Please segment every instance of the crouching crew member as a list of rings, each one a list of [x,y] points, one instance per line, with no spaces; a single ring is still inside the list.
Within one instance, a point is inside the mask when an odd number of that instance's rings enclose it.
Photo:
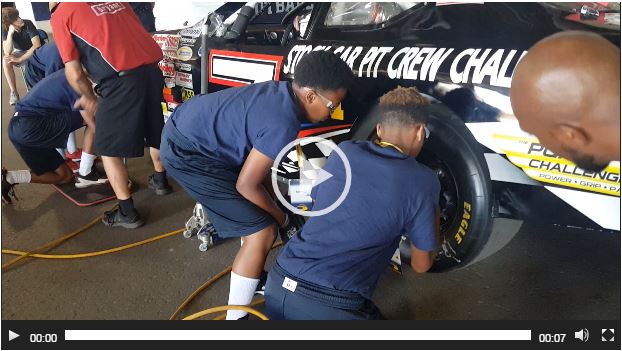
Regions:
[[[353,78],[352,70],[338,57],[331,53],[320,51],[307,54],[297,66],[293,83],[271,81],[194,97],[176,109],[164,127],[161,146],[161,157],[167,171],[185,190],[189,195],[202,204],[220,237],[244,237],[244,243],[235,258],[231,276],[229,305],[246,305],[250,303],[262,273],[266,257],[276,237],[277,226],[287,227],[289,221],[286,215],[273,201],[263,183],[270,174],[273,161],[281,149],[296,138],[300,128],[300,123],[309,121],[315,123],[326,120],[343,99]],[[239,319],[247,314],[242,311],[229,311],[226,319]]]
[[[64,68],[43,79],[21,100],[17,103],[14,115],[9,122],[8,133],[9,138],[30,170],[8,171],[2,169],[2,197],[5,202],[11,202],[11,194],[15,185],[21,183],[62,184],[72,181],[72,172],[61,155],[55,148],[65,148],[69,134],[78,129],[86,126],[83,145],[84,150],[80,164],[80,168],[76,180],[76,187],[80,188],[107,182],[106,176],[98,172],[93,166],[95,157],[92,153],[95,129],[95,117],[86,110],[75,111],[73,106],[79,98],[66,79]]]
[[[424,100],[415,88],[398,88],[381,97],[378,111],[381,115],[381,121],[376,127],[378,137],[376,141],[348,141],[338,144],[350,163],[352,176],[350,189],[346,198],[337,208],[325,215],[310,218],[299,233],[293,236],[283,249],[268,277],[265,294],[267,313],[271,319],[381,319],[381,313],[370,299],[380,276],[389,266],[390,260],[399,244],[402,234],[411,239],[412,268],[418,272],[425,272],[430,268],[436,255],[438,246],[440,184],[433,171],[415,161],[427,136],[426,124],[428,119]],[[345,186],[345,169],[339,157],[333,153],[328,159],[324,169],[334,176],[314,188],[314,209],[326,208],[332,204]]]

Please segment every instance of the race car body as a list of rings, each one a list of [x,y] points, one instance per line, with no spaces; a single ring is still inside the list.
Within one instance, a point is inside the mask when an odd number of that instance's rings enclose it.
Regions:
[[[230,5],[212,15],[206,47],[201,47],[202,22],[190,28],[154,35],[167,56],[161,65],[167,81],[163,106],[165,114],[207,86],[207,93],[256,82],[293,79],[297,65],[305,54],[317,50],[327,50],[339,55],[352,69],[357,79],[347,97],[327,122],[317,125],[303,124],[299,137],[318,136],[336,141],[373,138],[378,117],[368,114],[380,96],[398,86],[415,86],[432,101],[431,135],[419,159],[437,172],[441,185],[443,252],[434,269],[444,270],[462,267],[495,252],[510,240],[525,220],[547,220],[555,223],[612,231],[620,230],[620,164],[614,161],[602,172],[588,172],[547,150],[537,139],[521,130],[511,108],[509,93],[514,68],[530,47],[542,38],[559,31],[576,29],[596,32],[620,46],[619,4],[585,3],[546,4],[524,3],[502,3],[478,4],[462,3],[374,2],[341,3],[251,3]],[[311,144],[303,146],[304,158],[320,168],[327,155],[325,149]],[[207,59],[206,81],[200,80],[201,54]],[[283,168],[286,172],[295,173],[294,169]]]

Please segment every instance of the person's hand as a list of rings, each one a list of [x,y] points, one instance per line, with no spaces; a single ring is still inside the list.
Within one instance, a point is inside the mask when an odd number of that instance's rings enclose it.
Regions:
[[[22,57],[16,57],[13,55],[9,55],[8,60],[9,63],[16,65],[18,65],[24,62],[24,58]]]
[[[97,115],[96,114],[98,102],[97,103],[97,98],[93,95],[85,95],[87,94],[83,95],[75,102],[74,107],[81,110],[85,110],[85,111],[93,116]]]
[[[15,26],[12,24],[10,25],[9,26],[8,31],[8,35],[12,35],[16,30]]]

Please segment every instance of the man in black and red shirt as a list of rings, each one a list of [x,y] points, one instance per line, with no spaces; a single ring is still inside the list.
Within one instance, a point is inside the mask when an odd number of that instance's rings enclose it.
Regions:
[[[162,74],[157,65],[163,56],[159,47],[143,27],[129,4],[116,2],[100,3],[51,3],[51,23],[56,43],[66,68],[67,80],[81,97],[76,104],[89,111],[96,111],[96,135],[94,151],[102,157],[107,175],[119,201],[119,208],[105,213],[102,220],[105,225],[136,228],[144,224],[133,204],[128,184],[128,173],[122,162],[123,157],[142,157],[144,153],[144,139],[150,148],[150,154],[156,171],[149,179],[149,187],[159,195],[167,194],[172,190],[167,181],[165,171],[160,161],[159,147],[161,134],[164,122],[161,105],[164,82]],[[96,86],[97,98],[87,77],[83,71],[82,65]]]

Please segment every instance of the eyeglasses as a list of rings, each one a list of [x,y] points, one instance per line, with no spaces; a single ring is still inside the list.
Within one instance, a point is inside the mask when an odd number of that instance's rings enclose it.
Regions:
[[[321,98],[326,104],[326,106],[329,110],[330,114],[331,114],[336,110],[339,105],[335,106],[331,100],[322,95],[318,92],[315,90],[309,88],[305,88],[305,89],[313,92]]]

